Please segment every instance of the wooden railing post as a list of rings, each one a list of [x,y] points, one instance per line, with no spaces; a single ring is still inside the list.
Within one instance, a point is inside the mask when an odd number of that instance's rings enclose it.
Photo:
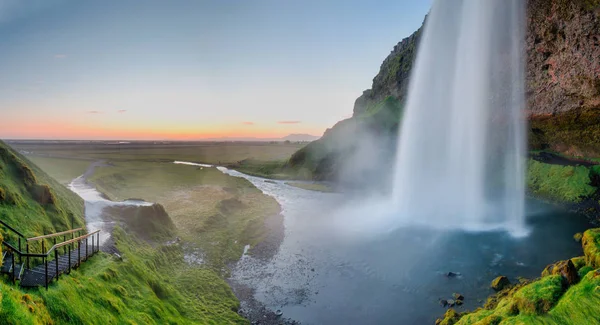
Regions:
[[[66,246],[63,246],[63,253],[65,254],[67,253],[66,248],[67,250]],[[64,235],[63,238],[63,242],[67,241],[66,240],[66,235]]]
[[[98,243],[97,248],[98,246],[97,250],[98,252],[100,248],[99,237],[99,231],[97,234],[97,245]]]
[[[71,251],[72,250],[68,249],[68,272],[70,275],[71,265]]]
[[[95,252],[94,241],[94,236],[92,236],[92,256]]]
[[[85,260],[87,261],[88,257],[88,238],[90,237],[86,237],[85,240],[85,256],[86,256]]]

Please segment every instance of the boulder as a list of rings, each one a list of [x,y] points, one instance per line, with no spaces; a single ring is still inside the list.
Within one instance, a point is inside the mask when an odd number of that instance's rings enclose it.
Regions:
[[[571,260],[567,260],[556,263],[552,271],[552,275],[561,275],[566,281],[569,286],[575,284],[579,281],[579,278],[577,270]]]
[[[491,288],[495,290],[496,291],[500,291],[507,287],[511,284],[509,280],[506,276],[500,276],[496,278],[491,282]]]

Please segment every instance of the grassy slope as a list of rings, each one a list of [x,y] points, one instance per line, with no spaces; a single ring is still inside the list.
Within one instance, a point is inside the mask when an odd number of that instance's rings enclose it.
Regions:
[[[202,251],[207,262],[216,269],[222,269],[225,264],[240,257],[246,244],[255,245],[265,234],[264,221],[267,216],[279,213],[279,205],[273,198],[265,195],[245,179],[225,175],[216,169],[167,163],[129,162],[115,162],[113,166],[99,168],[90,180],[102,191],[110,197],[117,200],[132,198],[139,198],[163,205],[171,217],[184,241],[192,243],[194,247]]]
[[[83,200],[53,179],[27,159],[14,151],[0,141],[0,219],[12,225],[22,232],[27,236],[31,236],[71,229],[71,216],[72,214],[75,227],[84,225],[83,210]],[[43,204],[36,194],[44,185],[48,186],[50,194],[53,198],[54,203]]]
[[[470,313],[458,314],[454,312],[447,312],[445,319],[439,321],[439,324],[448,325],[453,324],[462,325],[475,324],[479,325],[500,324],[504,325],[513,324],[538,324],[551,325],[574,324],[600,324],[600,229],[590,229],[584,233],[582,242],[584,249],[585,257],[572,259],[580,277],[580,281],[568,288],[560,274],[554,275],[544,273],[542,277],[531,283],[507,289],[491,299],[485,307]]]
[[[209,269],[191,268],[184,260],[181,246],[150,245],[137,239],[117,228],[114,235],[117,246],[123,257],[121,261],[101,252],[69,275],[62,275],[60,281],[51,283],[49,291],[42,289],[24,290],[17,286],[12,286],[6,277],[0,277],[0,322],[4,324],[144,324],[222,324],[247,323],[235,311],[239,304],[225,281]],[[68,213],[73,213],[78,223],[82,223],[83,202],[76,195],[53,180],[35,166],[0,142],[0,152],[2,156],[0,163],[0,184],[6,196],[10,195],[14,200],[0,202],[0,218],[15,225],[28,236],[63,229],[57,226],[67,224]],[[49,184],[56,201],[56,206],[40,206],[24,183],[29,183],[33,178],[38,183]],[[6,233],[0,228],[0,235]]]

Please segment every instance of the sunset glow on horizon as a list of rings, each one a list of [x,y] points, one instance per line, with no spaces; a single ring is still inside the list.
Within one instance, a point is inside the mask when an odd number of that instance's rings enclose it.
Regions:
[[[373,4],[357,1],[351,5],[344,1],[290,3],[271,0],[243,1],[146,1],[143,5],[135,1],[82,2],[71,0],[17,1],[0,0],[0,35],[3,45],[0,62],[0,139],[120,140],[199,140],[217,138],[279,138],[292,134],[307,134],[319,136],[338,121],[351,116],[355,99],[368,87],[382,60],[396,43],[419,27],[431,1],[416,4],[412,1],[384,1],[390,8],[385,17]]]

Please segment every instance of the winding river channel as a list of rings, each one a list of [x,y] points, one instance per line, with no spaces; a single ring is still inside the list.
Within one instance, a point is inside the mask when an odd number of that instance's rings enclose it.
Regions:
[[[518,277],[536,278],[546,265],[558,260],[581,255],[581,246],[573,240],[573,234],[591,227],[583,216],[565,212],[536,201],[529,201],[527,223],[530,233],[524,238],[514,238],[504,232],[474,232],[434,230],[409,226],[387,231],[368,232],[350,227],[339,214],[340,208],[357,203],[358,197],[350,193],[324,193],[305,190],[290,186],[282,181],[273,181],[248,175],[222,167],[216,167],[222,172],[232,176],[245,178],[266,194],[275,198],[281,204],[285,230],[284,238],[275,256],[267,261],[246,254],[236,263],[230,279],[251,289],[255,299],[271,310],[281,310],[285,317],[309,324],[430,324],[446,311],[439,304],[439,299],[450,299],[455,292],[465,296],[465,303],[458,311],[477,308],[491,292],[490,281],[498,275],[504,275],[516,282]],[[71,182],[70,188],[86,200],[86,218],[90,229],[110,229],[101,216],[103,208],[113,204],[144,205],[151,203],[137,201],[113,202],[107,200],[85,181],[85,175]],[[210,165],[181,162],[175,163],[211,167]],[[362,209],[365,218],[372,217]],[[455,276],[447,276],[452,271]]]

